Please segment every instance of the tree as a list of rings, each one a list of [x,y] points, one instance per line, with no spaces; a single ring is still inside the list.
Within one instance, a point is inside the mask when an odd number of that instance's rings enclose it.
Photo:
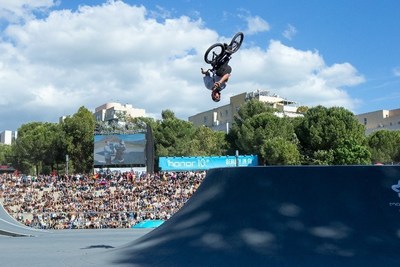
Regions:
[[[304,114],[308,111],[309,107],[305,106],[301,106],[297,108],[297,112],[300,113]]]
[[[357,164],[357,165],[364,164],[370,164],[371,162],[370,157],[371,159],[371,154],[367,146],[363,145],[359,143],[355,140],[351,138],[341,139],[341,141],[337,147],[334,151],[334,163],[338,165],[342,165]]]
[[[63,129],[66,135],[67,152],[70,158],[76,172],[81,173],[90,173],[93,167],[93,154],[94,134],[95,122],[94,118],[92,114],[89,110],[82,106],[72,117],[67,117],[62,124]]]
[[[156,157],[165,156],[200,156],[221,155],[226,154],[227,144],[224,132],[216,132],[204,126],[196,127],[190,122],[182,120],[176,118],[174,113],[170,110],[166,110],[162,112],[162,120],[158,121],[156,125],[152,122],[152,127],[155,138],[155,147]]]
[[[300,155],[299,151],[297,147],[294,143],[287,141],[280,137],[276,137],[271,139],[266,140],[261,147],[261,154],[265,161],[267,165],[299,165],[301,161],[300,160]]]
[[[296,148],[297,140],[295,134],[293,125],[290,119],[286,117],[281,118],[275,115],[275,110],[266,106],[265,104],[256,100],[251,100],[241,106],[238,112],[238,117],[236,118],[228,135],[228,140],[232,148],[237,149],[243,154],[254,154],[259,155],[259,158],[262,163],[266,163],[266,159],[271,155],[265,154],[268,152],[273,152],[270,149],[270,144],[275,143],[274,138],[280,137],[283,140],[293,144]],[[280,156],[274,159],[284,159],[283,155],[288,152],[283,150],[279,152]],[[274,164],[285,164],[285,162],[274,161]],[[281,149],[285,149],[286,143],[285,146],[280,147]],[[279,153],[275,148],[274,153]]]
[[[218,131],[214,131],[209,128],[204,126],[196,127],[195,130],[192,141],[190,144],[194,149],[191,155],[196,156],[222,155],[226,154],[227,144],[225,137],[225,133]]]
[[[167,110],[163,110],[161,114],[163,120],[167,120],[169,119],[174,120],[172,119],[177,119],[173,111],[168,109]]]
[[[12,149],[11,145],[1,144],[0,145],[0,165],[9,165],[7,164],[12,163]]]
[[[44,161],[45,165],[48,166],[50,171],[56,170],[58,174],[60,171],[60,165],[64,167],[64,164],[67,152],[67,147],[66,136],[61,124],[50,124],[51,136],[49,137],[50,145],[49,151],[46,154]]]
[[[32,122],[21,126],[18,130],[18,136],[13,147],[13,152],[16,158],[18,158],[17,167],[24,172],[29,172],[30,167],[34,166],[36,175],[43,172],[42,170],[49,158],[52,154],[56,129],[57,127],[52,123]]]
[[[154,132],[155,138],[155,151],[158,156],[185,156],[193,154],[193,147],[189,145],[192,141],[195,130],[193,124],[189,122],[177,119],[172,111],[167,110],[162,112],[162,121],[160,121]]]
[[[148,126],[154,131],[156,130],[159,123],[155,120],[153,118],[145,117],[135,117],[137,118],[132,118],[128,119],[128,121],[136,125],[146,125],[146,127]]]
[[[342,164],[364,164],[370,161],[370,155],[367,151],[367,146],[364,127],[358,122],[353,113],[341,107],[336,107],[328,108],[321,106],[317,106],[308,110],[303,119],[298,125],[295,130],[301,146],[301,150],[306,164],[325,164],[329,165]]]
[[[400,131],[379,130],[374,132],[367,137],[369,149],[371,153],[371,160],[374,162],[381,162],[385,163],[392,162],[400,162]]]

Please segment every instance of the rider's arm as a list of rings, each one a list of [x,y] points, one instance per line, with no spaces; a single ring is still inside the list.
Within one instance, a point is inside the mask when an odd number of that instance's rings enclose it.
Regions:
[[[227,82],[230,77],[230,75],[231,74],[227,73],[225,74],[224,74],[218,82],[215,83],[218,83],[220,85],[225,82]]]

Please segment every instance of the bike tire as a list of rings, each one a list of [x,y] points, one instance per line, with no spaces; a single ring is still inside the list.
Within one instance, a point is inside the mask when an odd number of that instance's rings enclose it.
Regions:
[[[212,65],[216,64],[220,58],[224,55],[225,49],[222,43],[216,43],[212,45],[206,50],[204,57],[205,62]]]
[[[241,32],[239,32],[235,34],[230,43],[229,46],[230,49],[232,54],[238,51],[242,43],[244,38],[244,34]]]

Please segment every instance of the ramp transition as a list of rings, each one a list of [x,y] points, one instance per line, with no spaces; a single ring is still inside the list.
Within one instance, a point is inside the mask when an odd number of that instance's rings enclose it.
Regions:
[[[31,236],[35,236],[42,233],[46,233],[46,231],[32,228],[24,225],[19,222],[11,216],[8,213],[0,203],[0,235],[16,237]]]
[[[342,266],[400,266],[400,198],[396,190],[400,177],[400,166],[329,166],[323,167],[298,166],[294,167],[253,167],[214,169],[209,171],[207,176],[198,190],[182,209],[162,225],[146,235],[122,247],[85,260],[85,264],[92,266],[228,266]]]

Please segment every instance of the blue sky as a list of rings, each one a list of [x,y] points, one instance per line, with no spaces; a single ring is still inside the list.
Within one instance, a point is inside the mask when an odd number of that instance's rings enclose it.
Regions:
[[[266,90],[303,105],[343,106],[356,114],[383,109],[400,109],[400,36],[398,32],[400,25],[400,2],[396,0],[375,1],[361,0],[343,0],[329,1],[309,0],[239,1],[126,1],[22,0],[14,1],[0,0],[0,87],[3,95],[0,101],[0,111],[3,115],[0,124],[0,130],[17,130],[22,124],[34,121],[57,122],[59,117],[75,113],[82,105],[93,111],[95,107],[111,101],[131,104],[136,108],[146,109],[147,115],[158,118],[163,110],[169,109],[182,119],[227,103],[230,96],[259,89]],[[204,50],[213,43],[227,41],[238,31],[246,33],[242,48],[233,56],[231,63],[233,70],[228,86],[223,92],[223,99],[218,105],[210,100],[209,92],[203,86],[200,67],[208,67],[203,60]]]

